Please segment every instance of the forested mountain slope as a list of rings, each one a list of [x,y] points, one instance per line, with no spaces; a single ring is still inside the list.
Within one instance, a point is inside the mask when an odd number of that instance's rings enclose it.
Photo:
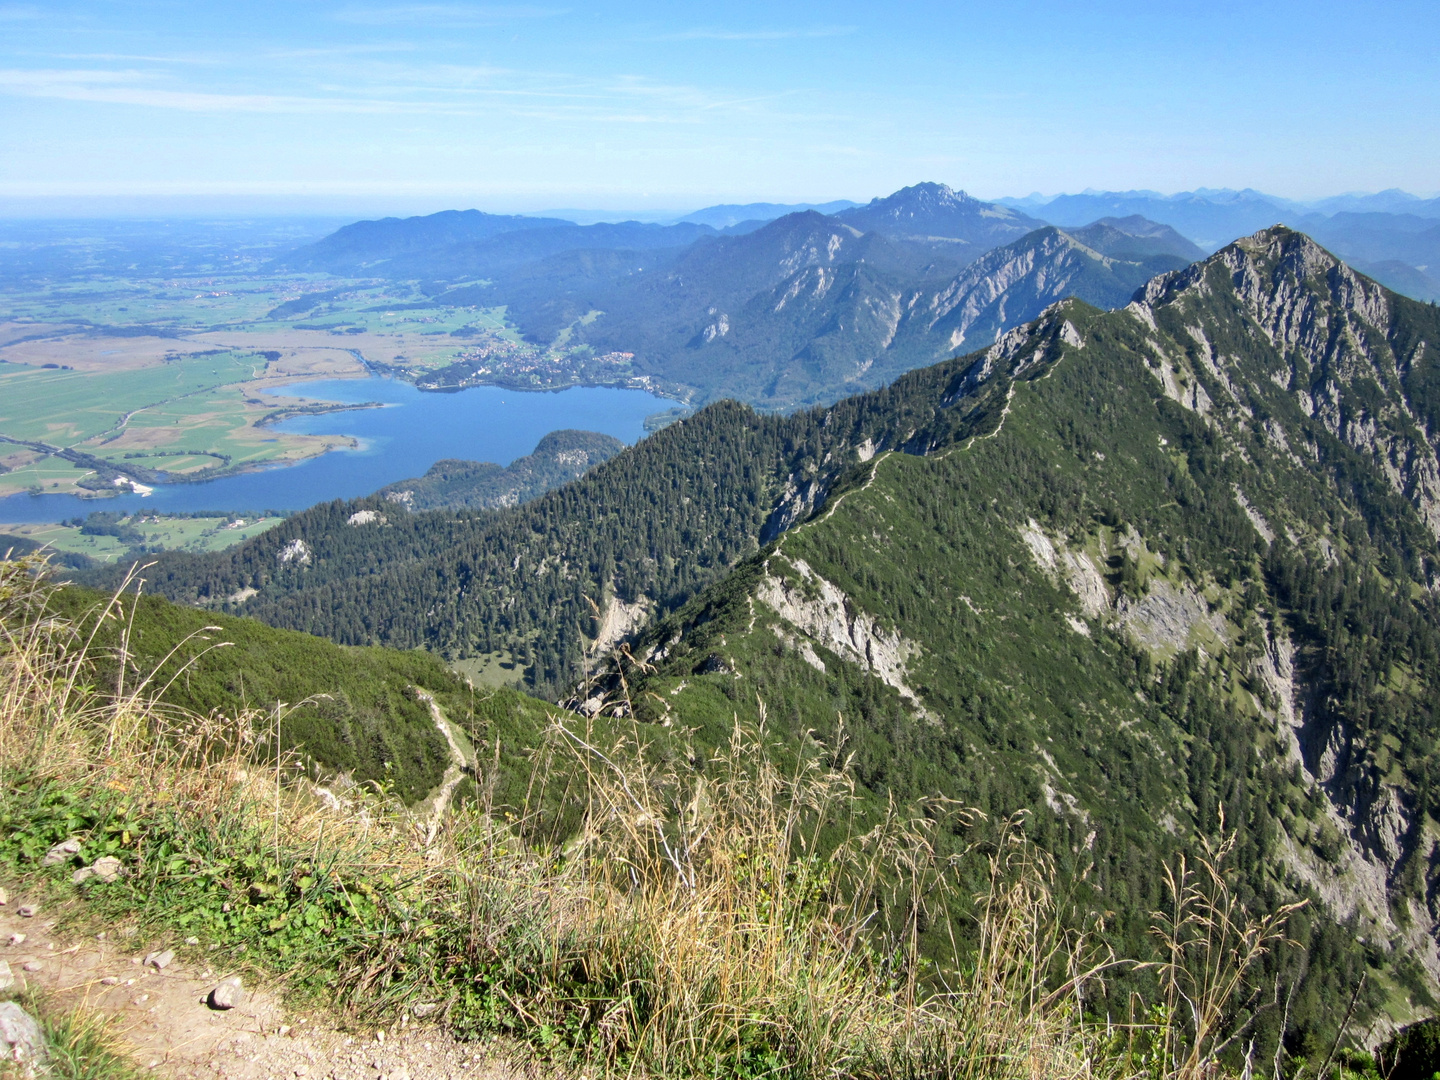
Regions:
[[[1440,966],[1440,844],[1434,798],[1440,697],[1440,495],[1434,441],[1440,397],[1440,315],[1357,276],[1302,235],[1276,228],[1224,249],[1205,264],[1155,279],[1127,310],[1104,314],[1066,302],[956,372],[937,403],[946,423],[918,440],[901,429],[832,493],[823,512],[789,531],[645,635],[624,686],[603,680],[585,689],[585,711],[619,711],[710,736],[763,703],[783,733],[831,747],[875,798],[907,801],[938,792],[1001,817],[1026,808],[1033,833],[1113,916],[1111,932],[1139,941],[1146,914],[1163,904],[1156,858],[1224,827],[1238,831],[1237,867],[1246,897],[1270,906],[1291,895],[1311,896],[1315,911],[1291,927],[1308,952],[1275,962],[1280,998],[1293,983],[1291,1050],[1315,1052],[1365,966],[1374,969],[1359,1001],[1378,1020],[1431,1008]],[[1279,1008],[1258,1029],[1274,1034]]]

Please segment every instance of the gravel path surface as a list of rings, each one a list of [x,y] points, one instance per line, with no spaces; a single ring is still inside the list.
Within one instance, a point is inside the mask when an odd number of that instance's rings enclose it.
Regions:
[[[441,1029],[411,1020],[384,1032],[342,1030],[333,1016],[288,1013],[275,991],[244,985],[239,1005],[226,1011],[210,1007],[210,993],[224,980],[235,975],[200,947],[171,942],[149,942],[117,928],[100,936],[68,937],[56,929],[61,913],[40,907],[28,919],[15,913],[28,899],[12,892],[9,903],[0,909],[0,959],[8,963],[16,980],[42,992],[52,1008],[93,1010],[113,1018],[139,1064],[152,1068],[157,1076],[179,1080],[309,1078],[316,1080],[438,1080],[453,1077],[538,1080],[543,1070],[524,1060],[523,1052],[490,1043],[458,1043]],[[157,967],[167,949],[176,950],[173,959]]]

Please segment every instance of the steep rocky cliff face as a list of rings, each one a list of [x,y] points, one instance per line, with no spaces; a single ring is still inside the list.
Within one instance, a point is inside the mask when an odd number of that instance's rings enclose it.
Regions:
[[[723,380],[706,395],[732,394],[761,405],[784,407],[806,402],[833,400],[841,389],[881,385],[909,369],[985,345],[1064,297],[1077,296],[1101,308],[1120,307],[1152,274],[1184,265],[1185,259],[1165,254],[1135,258],[1106,257],[1056,228],[1042,228],[986,253],[957,273],[937,274],[934,266],[902,265],[892,243],[872,234],[861,239],[832,222],[780,260],[785,276],[758,292],[726,296],[688,319],[684,352],[655,353],[656,370],[674,375],[690,369],[692,380]],[[594,329],[610,342],[623,340],[601,320]]]
[[[1433,310],[1399,297],[1351,269],[1302,234],[1276,228],[1231,245],[1206,262],[1150,281],[1130,310],[1148,325],[1162,309],[1172,336],[1178,324],[1193,344],[1187,375],[1199,368],[1223,391],[1209,396],[1233,420],[1264,424],[1271,439],[1285,440],[1284,425],[1272,416],[1258,419],[1251,398],[1266,399],[1269,393],[1257,393],[1258,380],[1269,380],[1331,435],[1368,457],[1394,490],[1412,501],[1432,532],[1440,537],[1440,471],[1435,452],[1440,405],[1433,380],[1438,355]],[[1281,442],[1283,449],[1316,458],[1312,439],[1293,447]],[[1257,355],[1245,338],[1259,333],[1268,347]],[[1164,370],[1168,358],[1157,354],[1156,364]]]

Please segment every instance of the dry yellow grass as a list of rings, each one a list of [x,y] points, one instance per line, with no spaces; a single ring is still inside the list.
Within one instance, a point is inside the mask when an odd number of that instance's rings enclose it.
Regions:
[[[1254,963],[1281,938],[1288,909],[1251,920],[1224,886],[1223,848],[1170,871],[1174,904],[1157,925],[1163,950],[1161,1020],[1120,1029],[1086,1016],[1085,993],[1117,966],[1059,907],[1053,863],[1026,841],[1018,820],[1001,824],[987,850],[941,856],[935,832],[964,809],[938,804],[892,812],[863,833],[849,826],[854,795],[847,772],[809,759],[784,772],[761,730],[736,728],[728,744],[711,755],[656,764],[638,728],[601,737],[583,718],[557,712],[548,745],[536,751],[535,793],[562,781],[583,805],[579,828],[555,849],[522,843],[524,824],[497,821],[480,798],[433,833],[383,793],[326,793],[274,744],[274,716],[186,717],[157,703],[162,689],[132,670],[122,686],[100,689],[88,683],[90,641],[81,628],[45,616],[45,567],[36,559],[0,564],[0,766],[5,800],[19,806],[16,781],[57,785],[95,802],[143,794],[172,851],[265,864],[254,876],[191,892],[196,855],[171,880],[149,847],[133,855],[155,891],[225,908],[212,922],[220,945],[247,945],[256,965],[301,986],[318,986],[356,1016],[391,1017],[418,1003],[463,1036],[503,1030],[602,1072],[651,1075],[1087,1078],[1139,1076],[1176,1080],[1225,1075],[1217,1062],[1236,1037],[1228,1012]],[[973,932],[938,966],[920,956],[921,924],[945,925],[963,862],[984,867]],[[261,906],[269,922],[241,923],[230,905]],[[193,640],[194,663],[223,642]],[[312,920],[312,938],[293,929]],[[114,604],[95,618],[118,618]]]

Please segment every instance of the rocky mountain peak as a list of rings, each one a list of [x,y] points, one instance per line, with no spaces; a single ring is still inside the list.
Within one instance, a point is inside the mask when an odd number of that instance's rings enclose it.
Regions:
[[[945,237],[993,246],[1014,239],[1044,224],[1007,207],[985,202],[940,183],[926,182],[902,189],[886,197],[873,199],[869,204],[840,212],[836,217],[865,231],[889,232],[894,234]]]
[[[881,206],[899,211],[908,210],[913,213],[915,209],[927,206],[964,207],[979,207],[985,205],[964,191],[953,189],[943,183],[923,182],[901,189],[887,197],[873,199],[868,206],[873,207]]]
[[[1434,343],[1440,334],[1417,329],[1417,320],[1434,325],[1433,314],[1358,273],[1303,233],[1278,225],[1233,242],[1203,262],[1153,279],[1138,292],[1129,310],[1152,330],[1163,329],[1190,345],[1188,358],[1174,358],[1177,388],[1192,374],[1217,380],[1222,396],[1188,406],[1207,411],[1213,424],[1252,425],[1258,415],[1269,414],[1268,428],[1277,431],[1285,424],[1276,414],[1275,394],[1283,395],[1295,421],[1308,416],[1350,449],[1372,459],[1395,492],[1411,501],[1436,537],[1440,539],[1440,461],[1437,456],[1440,410],[1427,373],[1437,360]],[[1411,318],[1397,318],[1399,305],[1409,305]],[[1156,355],[1155,361],[1163,371],[1172,360]],[[1237,342],[1254,341],[1242,352]]]
[[[1229,244],[1206,260],[1174,272],[1158,275],[1137,292],[1136,302],[1151,307],[1163,304],[1196,302],[1216,288],[1226,288],[1241,300],[1247,313],[1263,326],[1272,344],[1299,345],[1318,328],[1329,324],[1330,317],[1349,313],[1383,334],[1390,327],[1390,293],[1381,285],[1361,275],[1304,234],[1279,224]],[[1309,343],[1320,348],[1324,343],[1317,340]]]

